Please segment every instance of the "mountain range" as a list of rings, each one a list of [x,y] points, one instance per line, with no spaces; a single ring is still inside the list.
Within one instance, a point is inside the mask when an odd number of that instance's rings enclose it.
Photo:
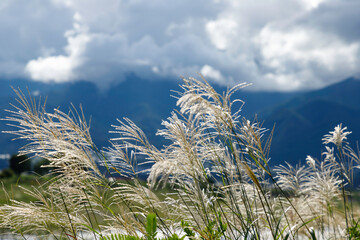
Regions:
[[[318,90],[303,92],[282,93],[278,92],[256,92],[244,90],[237,92],[234,97],[246,101],[242,111],[242,116],[252,119],[256,115],[263,126],[272,129],[275,124],[272,146],[270,153],[271,165],[281,164],[285,161],[295,164],[305,159],[306,155],[311,155],[320,159],[322,150],[321,140],[322,136],[332,130],[339,122],[354,132],[349,137],[350,142],[355,143],[355,140],[360,139],[360,80],[355,78],[349,78],[337,84]],[[41,95],[44,99],[47,95],[47,110],[58,107],[65,112],[69,109],[70,103],[76,107],[81,104],[86,118],[91,120],[91,132],[94,142],[101,148],[109,145],[108,140],[115,135],[108,133],[112,129],[111,125],[117,124],[117,119],[128,117],[141,127],[147,135],[151,143],[159,147],[165,144],[164,140],[155,135],[156,130],[161,128],[161,120],[169,117],[171,112],[176,106],[176,98],[169,96],[174,94],[171,90],[180,91],[180,80],[167,80],[157,79],[150,81],[138,78],[135,74],[129,74],[125,81],[113,85],[106,89],[99,89],[94,83],[83,81],[58,84],[48,84],[18,79],[8,80],[0,80],[0,118],[4,118],[8,114],[4,109],[13,109],[8,103],[15,103],[15,95],[10,85],[34,96]],[[15,154],[24,142],[10,140],[14,137],[8,134],[0,133],[0,154],[8,153]],[[0,121],[0,130],[6,130],[10,128],[5,121]],[[0,160],[0,169],[7,166],[7,162]],[[217,91],[226,91],[225,87],[215,86]]]
[[[267,109],[259,114],[259,118],[264,120],[264,126],[270,128],[275,125],[274,136],[272,142],[271,154],[273,166],[287,161],[293,164],[304,161],[308,154],[319,159],[321,158],[321,152],[324,148],[322,141],[323,135],[333,130],[339,123],[353,133],[348,136],[348,141],[354,149],[357,149],[357,140],[360,140],[360,79],[354,78],[349,78],[336,84],[326,87],[322,89],[303,93],[280,104]]]

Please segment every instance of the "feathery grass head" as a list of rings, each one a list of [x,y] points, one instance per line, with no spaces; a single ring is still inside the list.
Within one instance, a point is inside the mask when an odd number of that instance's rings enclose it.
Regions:
[[[78,113],[75,108],[70,109],[67,114],[55,108],[52,114],[45,111],[45,104],[32,98],[28,99],[21,91],[15,90],[18,97],[17,101],[20,106],[13,106],[15,110],[8,110],[10,115],[4,119],[17,129],[5,132],[18,136],[17,139],[23,139],[29,142],[21,149],[20,154],[41,157],[49,160],[49,165],[43,167],[49,167],[53,168],[55,172],[62,174],[69,177],[69,179],[86,178],[90,176],[86,170],[90,170],[94,174],[100,174],[94,158],[93,143],[90,134],[89,127],[86,122],[83,115]]]
[[[324,135],[323,142],[325,144],[333,143],[334,144],[338,147],[341,147],[342,143],[347,139],[347,135],[351,134],[353,132],[349,131],[345,131],[347,130],[347,127],[342,128],[342,124],[338,124],[334,129],[334,131],[330,131],[329,134]]]

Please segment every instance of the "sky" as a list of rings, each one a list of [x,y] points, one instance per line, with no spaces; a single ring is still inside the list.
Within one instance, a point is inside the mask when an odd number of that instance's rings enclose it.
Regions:
[[[351,76],[360,76],[360,0],[183,0],[179,1],[157,0],[0,0],[0,79],[24,78],[35,81],[48,82],[64,82],[82,80],[88,80],[96,83],[100,86],[123,80],[129,72],[133,72],[142,78],[149,79],[161,78],[170,79],[202,75],[208,80],[228,87],[241,82],[253,82],[252,90],[273,91],[288,91],[317,89],[334,83]]]

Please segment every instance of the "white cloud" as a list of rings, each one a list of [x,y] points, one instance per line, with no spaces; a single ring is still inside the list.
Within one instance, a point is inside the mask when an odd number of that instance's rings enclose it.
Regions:
[[[1,36],[0,41],[0,77],[13,78],[25,77],[24,69],[27,62],[32,59],[42,55],[48,50],[52,49],[56,52],[66,44],[66,40],[63,36],[64,31],[72,27],[72,13],[67,9],[56,7],[49,1],[33,1],[11,0],[0,0],[0,32]]]
[[[327,34],[311,29],[299,27],[284,31],[280,29],[274,29],[270,27],[266,27],[261,32],[257,40],[260,46],[262,59],[262,64],[272,70],[271,73],[266,74],[265,77],[275,82],[279,88],[289,90],[295,90],[299,88],[308,88],[321,87],[325,85],[324,78],[329,82],[335,82],[342,78],[347,77],[349,73],[353,73],[358,71],[360,43],[353,43],[349,44],[335,36]]]
[[[360,47],[360,35],[357,30],[360,26],[360,2],[356,0],[288,0],[265,0],[251,1],[247,0],[199,1],[186,0],[171,2],[164,0],[147,1],[143,0],[130,1],[116,0],[107,0],[106,4],[97,0],[52,0],[42,4],[36,1],[3,0],[0,5],[0,31],[4,37],[0,39],[0,45],[4,49],[0,53],[0,76],[14,76],[28,74],[33,80],[58,82],[82,79],[96,82],[100,85],[104,83],[121,79],[129,72],[134,72],[144,78],[165,77],[193,76],[199,71],[214,81],[228,86],[241,81],[253,82],[251,89],[264,90],[280,90],[284,91],[315,88],[321,87],[349,76],[359,74]]]
[[[74,80],[77,78],[75,71],[84,62],[83,55],[86,49],[86,45],[91,39],[87,32],[88,32],[87,27],[82,25],[81,21],[81,17],[79,13],[74,14],[74,20],[75,22],[72,30],[66,31],[65,36],[69,42],[65,48],[66,55],[49,56],[39,57],[35,60],[31,60],[26,64],[25,70],[31,77],[34,80],[46,82],[54,81],[55,82],[64,82]]]
[[[295,28],[284,32],[270,27],[266,27],[261,32],[258,38],[263,56],[270,66],[277,68],[285,67],[288,60],[297,62],[300,64],[305,65],[310,62],[315,62],[318,64],[323,66],[329,70],[335,70],[338,66],[338,64],[343,64],[350,68],[355,68],[357,54],[359,47],[358,43],[347,44],[336,37],[327,35],[312,29]]]
[[[156,74],[160,72],[160,70],[157,66],[153,66],[152,69],[153,72],[156,73]]]
[[[32,60],[27,64],[25,69],[30,75],[32,79],[40,81],[48,82],[52,81],[59,82],[70,81],[75,77],[73,71],[74,67],[76,66],[76,62],[72,61],[74,60],[69,57],[63,56],[55,56],[49,57],[44,58],[40,57],[36,60]]]
[[[307,10],[311,10],[318,7],[321,3],[327,1],[325,0],[301,0],[301,1],[304,5]]]
[[[222,76],[221,72],[208,65],[205,65],[201,68],[200,73],[206,78],[210,78],[217,81],[217,82],[221,82],[224,81],[224,77]]]
[[[236,41],[235,36],[236,36],[237,28],[237,24],[234,20],[230,19],[218,19],[220,20],[213,21],[209,21],[206,25],[206,30],[209,35],[211,42],[214,44],[217,49],[222,50],[226,50],[232,42]]]

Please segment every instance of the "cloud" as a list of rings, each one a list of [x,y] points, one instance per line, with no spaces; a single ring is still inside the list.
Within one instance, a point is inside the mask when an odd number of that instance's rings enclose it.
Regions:
[[[236,41],[235,35],[237,31],[237,24],[234,20],[230,19],[219,19],[221,20],[207,22],[206,26],[206,30],[212,43],[214,44],[217,49],[222,50],[227,50],[232,41]]]
[[[323,2],[325,2],[325,0],[301,0],[302,3],[307,10],[311,10],[316,8],[320,6],[319,5]]]
[[[200,73],[206,78],[210,78],[218,82],[220,82],[224,81],[224,77],[222,76],[221,72],[208,65],[205,65],[201,68]]]
[[[360,19],[359,15],[360,11],[360,2],[355,0],[348,0],[344,1],[332,1],[327,4],[320,5],[317,9],[308,12],[301,18],[296,21],[296,24],[302,25],[308,28],[314,28],[329,35],[335,35],[349,43],[354,42],[358,42],[360,38],[360,31],[358,30],[360,25]]]
[[[360,37],[360,3],[355,0],[266,0],[250,1],[246,0],[198,1],[187,0],[171,2],[163,0],[148,1],[142,0],[133,1],[107,0],[106,4],[96,0],[54,0],[41,4],[36,1],[4,0],[0,5],[0,30],[6,38],[0,40],[0,45],[5,46],[4,51],[0,52],[0,76],[26,75],[35,80],[47,82],[52,81],[61,82],[82,79],[93,81],[101,85],[120,80],[129,72],[134,72],[144,78],[179,78],[179,76],[194,76],[198,72],[223,85],[231,85],[244,81],[253,82],[252,90],[273,90],[288,91],[323,87],[352,75],[358,74]]]
[[[268,68],[268,72],[265,76],[268,80],[274,82],[276,86],[282,86],[282,90],[295,90],[299,88],[311,88],[323,86],[322,79],[325,79],[329,82],[335,82],[351,73],[358,71],[359,57],[359,50],[360,44],[356,42],[350,44],[335,36],[325,34],[316,30],[299,27],[284,31],[275,28],[267,27],[261,31],[258,39],[261,51],[262,64]]]
[[[77,78],[75,71],[77,67],[78,67],[84,63],[83,55],[85,51],[87,43],[91,40],[91,37],[87,34],[88,30],[86,26],[82,26],[80,13],[76,13],[74,16],[74,21],[75,21],[73,29],[69,31],[66,31],[65,36],[68,42],[65,48],[66,55],[49,56],[45,57],[40,57],[34,60],[30,60],[25,67],[25,71],[30,75],[32,79],[45,82],[53,81],[54,82],[63,82],[70,81]]]
[[[64,8],[55,6],[49,1],[32,1],[10,0],[1,0],[0,7],[0,34],[1,32],[0,45],[1,49],[0,54],[0,77],[14,78],[15,77],[25,77],[24,67],[28,61],[41,55],[45,52],[45,49],[53,49],[58,52],[66,44],[66,40],[63,36],[63,33],[72,26],[72,13]]]

